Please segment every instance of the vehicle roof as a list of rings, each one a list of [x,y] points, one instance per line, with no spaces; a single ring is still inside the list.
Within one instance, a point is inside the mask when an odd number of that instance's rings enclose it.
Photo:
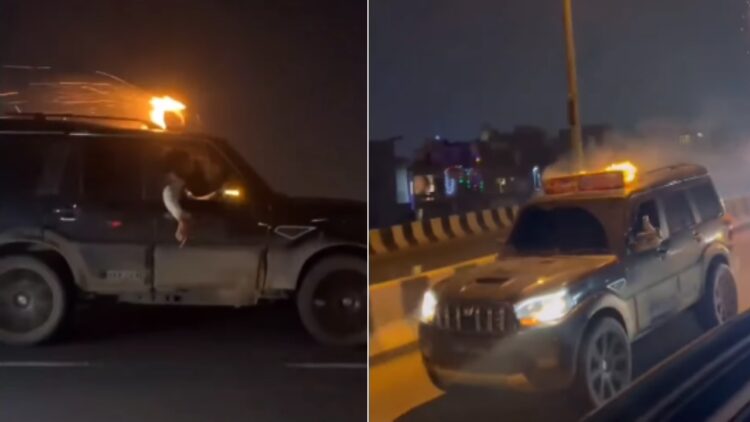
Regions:
[[[220,139],[204,134],[179,131],[163,130],[157,127],[150,122],[133,118],[122,117],[55,114],[27,113],[29,114],[16,114],[0,115],[0,134],[7,133],[12,133],[17,135],[47,133],[99,135],[126,135],[165,138],[197,138],[214,141],[219,141]],[[112,124],[118,122],[127,126],[117,126]]]
[[[615,199],[619,198],[626,199],[634,195],[708,176],[708,172],[706,168],[700,165],[687,163],[679,163],[673,165],[662,167],[639,174],[636,180],[625,187],[621,189],[612,189],[599,191],[585,192],[579,192],[549,195],[545,194],[535,198],[529,203],[547,203],[565,200],[610,199]]]

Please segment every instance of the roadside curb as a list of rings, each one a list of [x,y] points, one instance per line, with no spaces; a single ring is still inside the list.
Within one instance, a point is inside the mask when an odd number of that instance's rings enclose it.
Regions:
[[[513,206],[471,212],[464,214],[459,214],[425,220],[420,220],[380,229],[369,230],[369,250],[371,255],[382,255],[416,247],[438,243],[455,239],[495,232],[511,226],[518,212],[518,207]]]

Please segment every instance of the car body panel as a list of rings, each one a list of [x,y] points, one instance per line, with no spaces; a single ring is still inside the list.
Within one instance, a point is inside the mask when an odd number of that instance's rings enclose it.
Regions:
[[[362,202],[320,198],[293,198],[273,192],[235,150],[225,141],[199,134],[115,129],[89,123],[39,122],[2,120],[2,125],[22,125],[24,130],[0,131],[0,140],[42,136],[56,145],[71,145],[72,154],[58,154],[60,165],[50,167],[40,183],[42,194],[21,203],[15,197],[12,206],[0,206],[0,249],[4,245],[23,244],[57,252],[67,261],[73,273],[75,282],[84,293],[118,296],[124,300],[142,303],[161,303],[163,298],[179,294],[190,299],[179,303],[202,303],[238,306],[253,304],[268,292],[291,292],[296,289],[305,266],[310,259],[323,253],[360,251],[366,257],[366,205]],[[130,143],[144,155],[144,177],[155,174],[157,153],[165,147],[181,145],[204,148],[222,157],[239,176],[235,179],[249,195],[241,201],[222,203],[190,203],[185,206],[195,217],[191,239],[181,248],[174,238],[177,223],[165,212],[160,189],[144,184],[142,201],[105,203],[90,200],[81,192],[82,160],[79,150],[92,143],[108,143],[112,141]],[[48,124],[55,130],[37,132],[25,127]]]

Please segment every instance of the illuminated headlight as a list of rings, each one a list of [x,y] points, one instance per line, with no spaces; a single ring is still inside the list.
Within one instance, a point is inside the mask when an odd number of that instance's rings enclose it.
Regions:
[[[553,293],[533,297],[521,301],[514,306],[514,311],[519,322],[522,327],[534,327],[553,324],[559,322],[575,305],[574,299],[567,290],[561,290]]]
[[[432,290],[427,290],[423,296],[422,302],[420,310],[420,321],[426,324],[430,324],[434,319],[436,311],[437,305],[437,298]]]

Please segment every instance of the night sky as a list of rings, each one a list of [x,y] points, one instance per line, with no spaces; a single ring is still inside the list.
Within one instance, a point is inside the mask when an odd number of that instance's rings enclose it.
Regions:
[[[371,140],[403,135],[400,151],[409,154],[425,137],[438,134],[445,138],[476,139],[484,122],[505,130],[516,124],[537,124],[551,131],[566,126],[566,88],[561,0],[410,0],[371,0]],[[686,123],[709,121],[750,132],[750,35],[747,0],[574,0],[574,6],[583,120],[587,123],[609,123],[619,130],[632,131],[653,120]]]
[[[208,131],[229,138],[269,183],[279,191],[297,195],[366,198],[366,2],[362,0],[321,0],[242,1],[176,0],[121,1],[112,0],[82,1],[0,0],[0,64],[49,65],[56,69],[103,70],[157,92],[171,93],[185,99],[192,111],[199,113]]]

